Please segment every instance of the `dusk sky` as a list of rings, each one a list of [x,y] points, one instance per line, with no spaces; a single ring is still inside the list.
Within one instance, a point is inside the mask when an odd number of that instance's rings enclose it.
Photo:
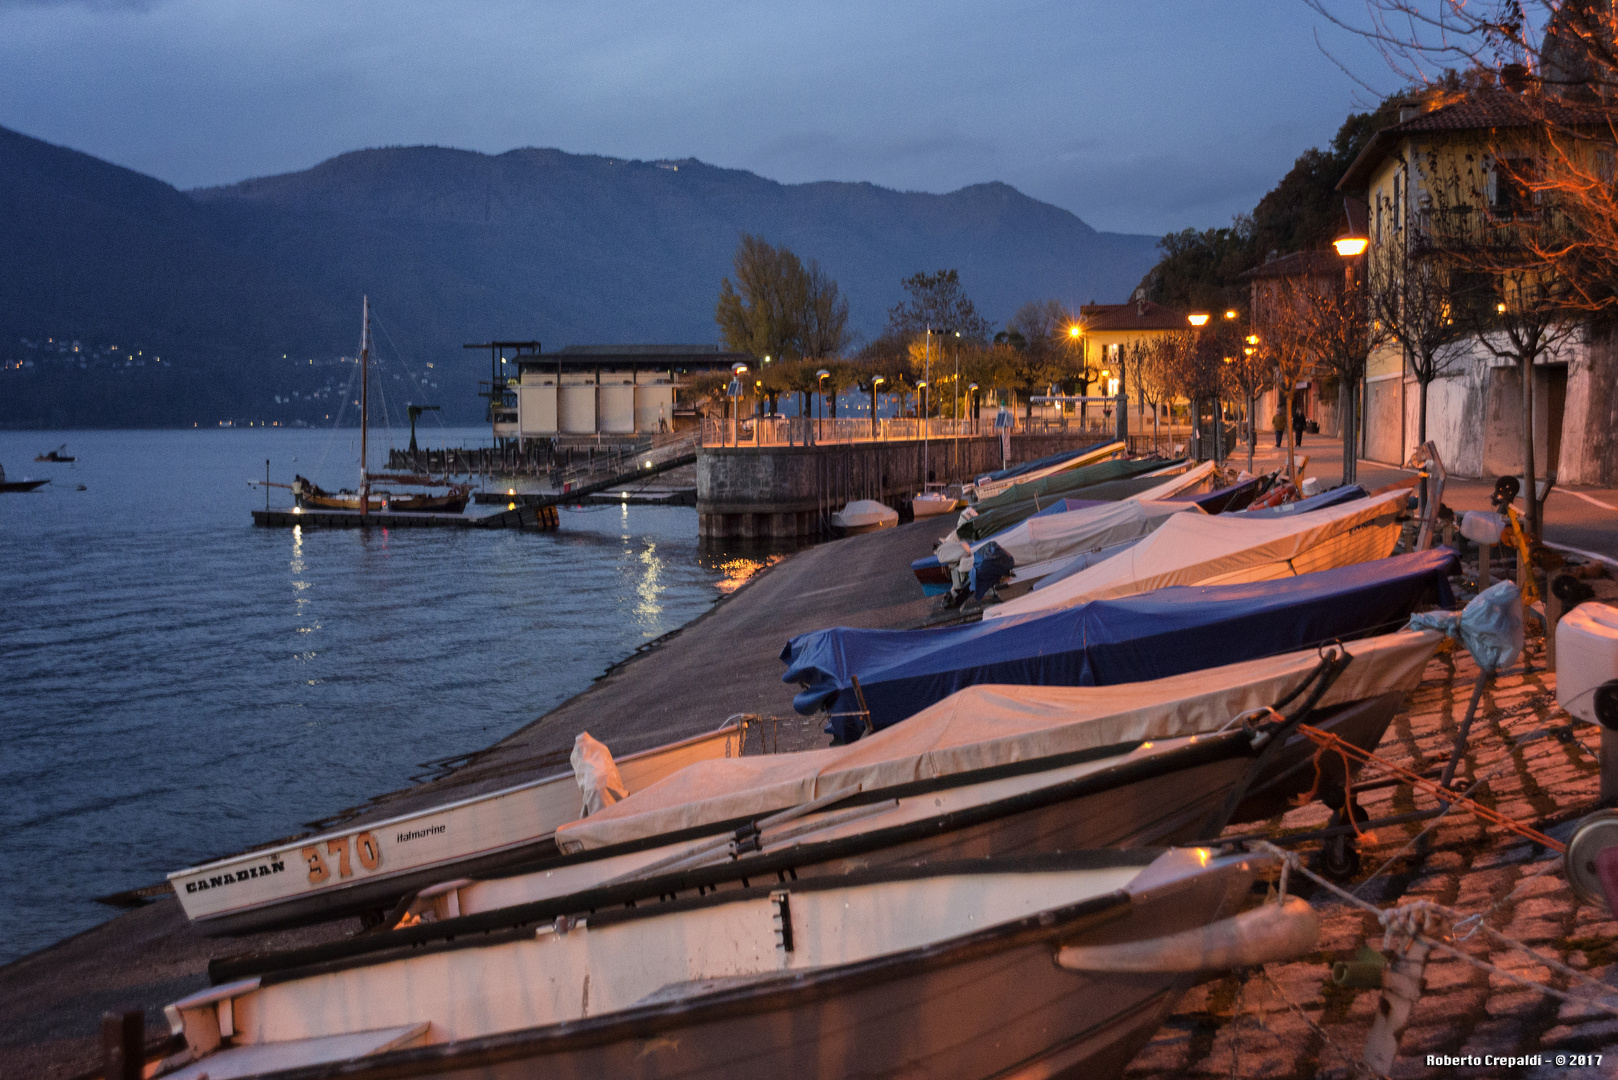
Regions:
[[[965,3],[551,2],[376,0],[0,0],[0,125],[111,160],[187,188],[306,168],[343,151],[384,145],[435,144],[495,152],[529,145],[644,159],[693,157],[784,181],[865,180],[900,189],[945,192],[975,182],[1001,180],[1075,213],[1096,228],[1149,233],[1219,225],[1252,206],[1305,148],[1327,142],[1345,115],[1372,99],[1316,45],[1317,16],[1300,0],[1187,0]],[[1394,89],[1388,69],[1362,43],[1322,25],[1319,36],[1337,59],[1380,90]]]

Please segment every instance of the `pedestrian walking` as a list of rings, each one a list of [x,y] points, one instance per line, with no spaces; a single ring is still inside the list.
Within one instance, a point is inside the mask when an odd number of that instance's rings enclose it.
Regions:
[[[1286,425],[1283,412],[1278,409],[1274,414],[1272,420],[1272,426],[1274,433],[1275,447],[1279,449],[1282,445],[1282,440]]]
[[[1301,446],[1303,441],[1304,430],[1307,424],[1307,419],[1304,413],[1300,409],[1293,412],[1293,425],[1295,441],[1295,445]]]

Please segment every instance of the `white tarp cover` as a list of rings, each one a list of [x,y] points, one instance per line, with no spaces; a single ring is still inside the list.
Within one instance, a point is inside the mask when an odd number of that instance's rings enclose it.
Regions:
[[[1190,513],[1205,516],[1197,504],[1186,502],[1140,501],[1132,499],[1073,511],[1031,518],[991,538],[1013,558],[1018,567],[1097,550],[1140,538],[1155,530],[1176,513]]]
[[[840,791],[871,790],[1019,761],[1147,739],[1164,739],[1216,731],[1239,714],[1272,704],[1294,688],[1320,661],[1314,649],[1145,682],[1101,687],[981,685],[967,688],[899,723],[844,746],[818,750],[697,762],[593,815],[557,828],[556,840],[565,852],[593,849],[710,823],[771,813]],[[1321,701],[1323,705],[1344,704],[1386,693],[1412,691],[1443,636],[1435,631],[1407,631],[1354,642],[1348,648],[1353,660]]]
[[[1207,516],[1175,515],[1134,547],[1060,582],[987,610],[984,618],[998,618],[1075,605],[1086,601],[1131,595],[1170,586],[1231,583],[1276,579],[1385,557],[1391,553],[1400,529],[1396,517],[1408,499],[1408,489],[1401,490],[1290,517],[1255,518],[1237,514]]]

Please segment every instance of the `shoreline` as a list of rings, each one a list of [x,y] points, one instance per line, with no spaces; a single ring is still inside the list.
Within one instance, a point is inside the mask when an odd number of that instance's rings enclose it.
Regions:
[[[780,680],[779,650],[790,636],[835,624],[874,627],[914,626],[925,619],[933,603],[919,593],[908,562],[931,551],[937,523],[925,521],[804,548],[759,572],[687,623],[611,664],[587,688],[480,751],[474,752],[447,774],[365,800],[340,813],[349,821],[391,815],[520,782],[569,754],[575,734],[586,729],[620,755],[714,729],[730,714],[742,712],[792,717],[792,689]],[[209,958],[256,949],[285,949],[330,941],[359,931],[358,918],[239,938],[205,938],[193,931],[174,900],[167,898],[127,912],[0,966],[0,1059],[17,1074],[66,1079],[100,1067],[99,1020],[104,1011],[143,1007],[149,1036],[160,1038],[167,1029],[161,1007],[205,985]],[[804,721],[810,738],[818,735],[818,721]]]

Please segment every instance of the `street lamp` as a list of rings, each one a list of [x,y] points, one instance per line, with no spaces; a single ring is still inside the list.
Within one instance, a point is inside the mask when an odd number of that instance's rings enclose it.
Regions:
[[[871,414],[872,438],[876,438],[879,430],[878,421],[878,388],[886,382],[885,376],[877,375],[871,379],[870,387],[871,395]]]
[[[1197,312],[1187,315],[1188,321],[1193,327],[1203,327],[1209,320],[1210,316],[1206,313]]]
[[[825,408],[823,393],[824,380],[830,376],[829,370],[822,368],[816,372],[817,382],[817,396],[821,423],[819,427],[823,428],[823,423]],[[823,429],[818,434],[817,438],[823,438]]]
[[[1366,251],[1370,240],[1366,237],[1346,234],[1334,240],[1334,247],[1339,255],[1345,258],[1357,257]]]

